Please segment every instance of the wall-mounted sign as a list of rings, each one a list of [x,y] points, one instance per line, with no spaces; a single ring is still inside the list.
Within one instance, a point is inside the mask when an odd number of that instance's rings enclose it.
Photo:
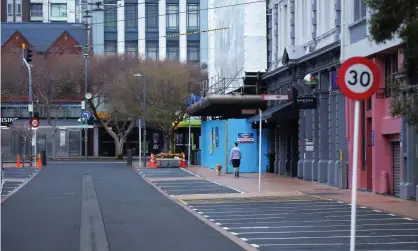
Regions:
[[[296,106],[300,109],[316,109],[317,107],[317,98],[313,96],[300,96],[302,97],[297,97],[295,101]]]
[[[372,130],[371,137],[371,146],[374,146],[375,136],[375,132],[376,131]]]
[[[10,126],[14,121],[20,119],[16,117],[1,117],[1,126]]]
[[[314,143],[313,139],[305,139],[305,151],[314,151]]]
[[[257,109],[242,109],[241,112],[242,115],[255,115],[257,113]]]
[[[254,133],[238,133],[238,143],[254,143]]]

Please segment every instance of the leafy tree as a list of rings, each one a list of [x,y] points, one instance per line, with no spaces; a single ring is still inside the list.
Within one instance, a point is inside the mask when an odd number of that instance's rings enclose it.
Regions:
[[[417,91],[418,71],[418,0],[365,0],[366,4],[371,10],[371,16],[369,21],[370,25],[370,33],[373,40],[377,43],[382,43],[395,37],[399,37],[403,43],[403,56],[404,60],[403,64],[406,81],[401,81],[397,80],[392,83],[393,93],[392,105],[391,106],[392,115],[398,115],[406,117],[410,125],[418,125],[418,95]]]

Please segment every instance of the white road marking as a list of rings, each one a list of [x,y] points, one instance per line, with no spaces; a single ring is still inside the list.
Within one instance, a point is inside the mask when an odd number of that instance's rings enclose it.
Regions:
[[[210,216],[206,215],[202,215],[206,218],[208,218]]]
[[[221,225],[223,224],[220,223],[215,223],[220,226]]]
[[[200,177],[200,175],[194,173],[184,168],[180,168],[180,170],[182,170],[193,175],[197,177]]]
[[[303,233],[318,233],[341,232],[349,232],[350,230],[349,228],[345,230],[333,230],[313,231],[290,231],[270,232],[241,232],[237,233],[237,235],[241,235],[243,234],[247,235],[256,234],[284,234]],[[363,229],[357,229],[356,232],[361,232],[380,231],[413,231],[417,230],[418,233],[418,228],[414,228],[416,229]]]
[[[407,218],[403,218],[403,219],[412,221],[414,219]]]
[[[272,226],[252,226],[234,227],[230,227],[230,229],[277,229],[296,228],[310,228],[314,227],[311,225],[299,226],[295,226],[289,225],[291,226],[276,226],[278,227]],[[418,221],[417,223],[412,223],[406,222],[404,223],[396,223],[376,224],[365,224],[357,225],[357,227],[372,226],[384,226],[393,225],[397,226],[404,225],[418,225]],[[320,228],[339,227],[349,227],[348,223],[343,225],[330,225],[326,226],[320,225],[313,226],[316,228]]]
[[[394,214],[387,214],[391,216],[397,216]]]
[[[248,239],[244,238],[239,238],[244,241],[248,241]]]
[[[242,191],[232,187],[225,185],[219,183],[209,179],[205,179],[208,181],[223,187],[226,187],[236,191],[240,193],[246,193]]]
[[[202,212],[198,212],[200,214],[204,214]]]
[[[311,244],[306,243],[306,244],[297,243],[295,244],[261,244],[258,246],[266,246],[264,247],[271,246],[326,246],[345,245],[349,245],[346,243],[309,243]],[[393,245],[412,244],[417,244],[418,242],[391,242],[387,243],[383,243],[385,244],[379,243],[360,243],[363,245]],[[404,251],[415,251],[413,250],[401,250]]]
[[[350,219],[346,220],[340,220],[342,219],[338,220],[325,220],[307,221],[297,221],[300,223],[316,223],[320,224],[322,222],[348,222],[352,221]],[[383,221],[387,220],[389,221],[396,220],[400,220],[397,218],[382,218],[378,219],[357,219],[357,222],[362,221]],[[251,224],[282,224],[288,222],[293,223],[296,221],[283,221],[269,222],[263,221],[261,222],[251,222]],[[229,225],[239,225],[248,224],[248,222],[238,222],[234,223],[226,223]]]
[[[255,208],[251,211],[258,212],[261,210],[272,212],[276,211],[279,212],[287,212],[297,214],[301,214],[298,212],[303,211],[321,211],[323,212],[328,210],[328,212],[333,211],[328,209],[341,209],[346,210],[349,208],[339,207],[322,207],[324,208],[316,209],[318,208],[312,209],[304,209],[300,208],[300,209],[295,208],[291,209],[290,207],[287,211],[287,209],[275,208],[270,209],[268,208]],[[209,210],[208,210],[204,208],[198,208],[202,211],[213,214],[222,214],[229,213],[248,212],[252,210],[244,209],[235,209],[237,210],[228,209],[228,211],[221,211],[221,209],[215,210],[217,209]]]
[[[213,222],[216,220],[212,219],[208,219]]]
[[[238,235],[238,233],[233,232],[229,232],[234,235]]]
[[[255,244],[252,244],[250,245],[256,248],[259,248],[259,245]]]
[[[230,229],[227,227],[223,227],[223,229],[228,230]]]
[[[350,238],[350,236],[318,236],[316,237],[285,237],[287,238],[277,237],[265,238],[261,237],[257,238],[246,238],[249,240],[287,240],[294,239],[292,240],[307,239],[325,239],[344,238]],[[356,238],[380,238],[399,237],[414,237],[418,236],[418,235],[391,235],[371,236],[360,236],[356,235]]]
[[[366,209],[366,207],[364,207],[362,206],[362,207],[359,208]]]
[[[380,212],[382,211],[376,210],[372,210],[375,212]]]
[[[345,203],[342,201],[337,201],[337,203]]]

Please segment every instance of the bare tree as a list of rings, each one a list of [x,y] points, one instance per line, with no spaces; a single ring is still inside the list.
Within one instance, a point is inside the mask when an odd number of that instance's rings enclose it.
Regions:
[[[135,123],[133,112],[132,103],[129,102],[132,96],[127,81],[134,81],[133,69],[138,67],[142,62],[135,58],[127,56],[109,56],[105,57],[95,57],[92,64],[90,64],[89,83],[92,86],[88,89],[93,93],[92,98],[88,102],[91,111],[102,126],[115,142],[115,154],[118,159],[122,159],[124,154],[123,150],[127,137],[134,127]],[[102,118],[99,114],[101,109],[105,110],[109,116]]]
[[[19,141],[20,140],[22,140],[23,146],[22,166],[26,165],[25,164],[26,158],[28,155],[27,149],[28,147],[28,142],[30,141],[32,134],[31,130],[30,130],[29,126],[17,125],[13,125],[12,127],[12,131],[17,133],[20,137]],[[32,163],[32,159],[30,159],[31,164]]]

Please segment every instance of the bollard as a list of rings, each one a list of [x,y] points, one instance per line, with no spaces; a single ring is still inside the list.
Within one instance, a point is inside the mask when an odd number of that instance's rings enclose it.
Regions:
[[[43,150],[41,151],[40,152],[42,165],[44,166],[47,165],[46,151],[44,150]]]
[[[132,163],[132,150],[128,149],[127,152],[127,165],[130,165],[131,167]]]

